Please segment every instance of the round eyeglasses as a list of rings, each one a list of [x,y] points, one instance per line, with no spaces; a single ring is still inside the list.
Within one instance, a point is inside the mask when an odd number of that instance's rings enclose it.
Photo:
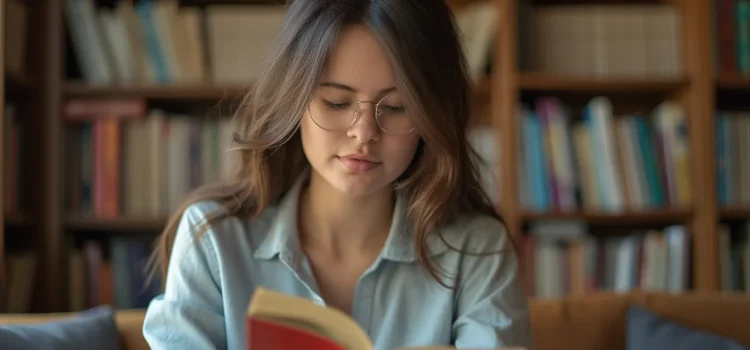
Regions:
[[[322,129],[333,131],[349,129],[363,112],[363,104],[374,104],[376,122],[381,130],[386,133],[399,135],[411,133],[415,129],[415,125],[411,117],[395,92],[382,97],[378,102],[366,101],[358,101],[353,92],[337,88],[322,88],[317,91],[313,97],[309,107],[309,111],[312,121]]]

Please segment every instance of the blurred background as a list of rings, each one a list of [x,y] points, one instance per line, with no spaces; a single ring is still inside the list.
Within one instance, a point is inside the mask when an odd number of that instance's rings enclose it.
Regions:
[[[473,79],[471,140],[485,160],[482,179],[518,246],[528,296],[536,300],[638,291],[740,294],[750,292],[750,152],[750,16],[750,0],[593,1],[585,0],[448,0],[454,12]],[[285,12],[280,0],[2,0],[3,99],[0,252],[2,258],[0,311],[10,313],[75,311],[106,303],[121,308],[144,308],[161,286],[144,284],[143,265],[168,216],[191,189],[224,176],[233,161],[225,153],[232,131],[229,117],[255,76]]]

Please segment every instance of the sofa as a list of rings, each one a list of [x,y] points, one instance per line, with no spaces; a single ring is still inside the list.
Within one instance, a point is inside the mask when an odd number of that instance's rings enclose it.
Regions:
[[[724,349],[715,343],[711,345],[690,347],[684,345],[691,342],[695,344],[706,339],[697,332],[713,334],[733,340],[745,347],[750,347],[750,294],[730,293],[703,293],[695,292],[684,294],[650,293],[635,292],[628,294],[605,293],[588,296],[570,297],[558,300],[535,300],[531,304],[532,329],[536,350],[621,350],[628,349],[626,340],[631,341],[629,349]],[[630,306],[639,306],[662,318],[661,323],[655,322],[642,325],[654,329],[648,329],[642,333],[650,333],[651,339],[627,338],[626,325]],[[667,337],[677,335],[676,341],[665,344],[644,345],[650,340],[656,342],[658,337]],[[689,336],[674,329],[674,324],[695,333]]]
[[[686,330],[718,337],[724,337],[750,348],[750,294],[701,293],[675,294],[634,292],[627,294],[604,293],[547,300],[532,300],[530,304],[532,328],[536,350],[612,350],[627,349],[627,336],[626,326],[631,306],[638,306],[662,318],[661,322],[673,322]],[[143,310],[120,310],[115,313],[115,321],[124,350],[149,349],[142,336]],[[71,317],[69,313],[56,314],[42,314],[0,315],[0,325],[34,324]],[[651,322],[645,325],[646,333],[656,330],[659,336],[668,335],[677,336],[682,343],[696,344],[695,338],[672,330],[668,332]],[[654,349],[665,348],[664,344],[655,344]],[[681,349],[676,346],[667,345],[666,348]],[[634,347],[631,343],[631,347],[645,350],[643,346]]]

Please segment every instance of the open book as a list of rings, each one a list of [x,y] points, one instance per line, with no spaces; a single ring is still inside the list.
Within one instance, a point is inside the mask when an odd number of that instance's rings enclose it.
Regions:
[[[247,309],[247,350],[296,349],[321,350],[373,350],[373,345],[368,336],[351,317],[336,309],[319,305],[307,299],[280,293],[259,286],[255,291]],[[446,350],[455,348],[442,346],[426,346],[420,347],[403,348],[399,350]]]

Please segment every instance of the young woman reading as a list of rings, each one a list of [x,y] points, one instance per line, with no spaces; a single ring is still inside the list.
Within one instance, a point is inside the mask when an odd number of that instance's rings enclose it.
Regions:
[[[255,84],[235,117],[238,126],[232,151],[237,153],[236,173],[228,181],[198,189],[169,222],[157,251],[166,290],[149,304],[142,332],[152,349],[245,349],[246,306],[257,286],[311,299],[351,315],[381,350],[420,345],[452,345],[458,347],[532,347],[527,302],[520,280],[519,263],[510,238],[480,185],[475,154],[467,141],[470,87],[452,13],[443,0],[296,0],[291,4],[263,76]]]

